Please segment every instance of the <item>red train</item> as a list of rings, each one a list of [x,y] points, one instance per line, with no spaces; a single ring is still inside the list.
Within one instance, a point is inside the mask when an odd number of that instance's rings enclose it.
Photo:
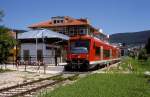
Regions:
[[[67,61],[67,65],[65,66],[65,70],[87,70],[98,67],[105,64],[109,64],[120,61],[119,60],[120,55],[120,51],[119,48],[115,47],[116,46],[111,45],[107,42],[105,42],[97,38],[89,36],[90,35],[86,35],[82,36],[75,36],[70,38],[68,45],[69,49],[68,47]]]

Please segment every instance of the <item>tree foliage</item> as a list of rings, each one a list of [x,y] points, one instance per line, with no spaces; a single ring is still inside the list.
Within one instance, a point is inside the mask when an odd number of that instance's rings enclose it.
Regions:
[[[9,29],[2,26],[0,26],[0,63],[4,63],[10,55],[10,51],[13,47],[14,48],[16,42],[15,41],[15,40],[10,33]]]
[[[10,55],[10,51],[13,47],[14,49],[14,47],[16,43],[16,42],[12,35],[11,34],[9,29],[5,27],[0,25],[0,63],[4,63],[8,58]],[[0,20],[2,20],[3,14],[2,10],[1,12],[0,10]]]
[[[0,21],[2,21],[2,17],[4,17],[3,11],[1,9],[0,12]]]
[[[147,43],[145,47],[147,54],[150,54],[150,38],[149,38]]]
[[[141,49],[139,52],[138,59],[141,60],[147,60],[148,58],[146,52],[146,50],[145,49]]]

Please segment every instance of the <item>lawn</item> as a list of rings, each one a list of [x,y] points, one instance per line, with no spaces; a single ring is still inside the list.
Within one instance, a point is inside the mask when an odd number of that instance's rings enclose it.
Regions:
[[[103,71],[112,72],[110,73],[114,72],[112,73],[120,73],[127,72],[125,73],[129,72],[132,73],[130,72],[135,73],[141,73],[142,74],[146,71],[150,71],[150,58],[147,60],[139,60],[136,58],[127,57],[123,57],[119,66],[118,64],[118,67],[111,67],[109,70],[109,71],[107,69]]]
[[[104,74],[94,74],[78,80],[78,81],[71,85],[64,86],[54,90],[54,91],[48,93],[40,97],[150,97],[150,83],[148,83],[148,79],[143,76],[144,75],[132,74],[111,74],[108,73]]]
[[[123,68],[122,71],[124,71],[128,69],[128,65],[130,62],[133,68],[133,72],[125,73],[119,71],[121,71],[122,70],[118,70],[119,72],[117,72],[111,73],[115,70],[112,70],[112,72],[108,72],[103,74],[93,74],[88,76],[84,78],[78,79],[78,81],[71,85],[63,86],[58,88],[53,91],[49,92],[45,94],[43,92],[43,95],[39,97],[150,97],[150,77],[145,77],[143,73],[145,71],[146,71],[150,70],[150,60],[146,61],[138,61],[137,59],[133,59],[128,57],[126,58],[124,58],[121,63],[121,67]],[[111,71],[111,69],[109,70]]]
[[[138,73],[136,72],[141,73],[142,73],[146,71],[150,71],[150,57],[149,59],[144,61],[145,60],[139,60],[136,58],[134,59],[130,57],[126,57],[124,58],[123,58],[121,66],[124,68],[122,69],[127,69],[128,68],[128,64],[132,64],[131,65],[133,69],[133,73],[134,72]]]

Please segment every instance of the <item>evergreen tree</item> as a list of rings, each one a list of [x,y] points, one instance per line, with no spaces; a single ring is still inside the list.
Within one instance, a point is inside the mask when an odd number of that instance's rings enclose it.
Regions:
[[[138,59],[141,60],[147,60],[148,58],[146,52],[146,50],[145,49],[141,49],[139,52]]]
[[[147,43],[145,47],[147,54],[150,54],[150,38],[149,38]]]
[[[2,17],[4,17],[3,11],[1,9],[0,12],[0,21],[2,21]]]

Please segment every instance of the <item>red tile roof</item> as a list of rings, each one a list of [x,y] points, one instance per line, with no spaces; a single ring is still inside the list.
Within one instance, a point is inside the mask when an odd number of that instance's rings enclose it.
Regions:
[[[70,18],[70,19],[63,23],[55,24],[53,24],[51,20],[46,21],[44,22],[36,23],[29,26],[29,28],[33,28],[44,27],[49,27],[62,26],[76,25],[89,25],[89,23],[87,19],[76,19]],[[67,18],[68,18],[68,17],[67,16]]]

